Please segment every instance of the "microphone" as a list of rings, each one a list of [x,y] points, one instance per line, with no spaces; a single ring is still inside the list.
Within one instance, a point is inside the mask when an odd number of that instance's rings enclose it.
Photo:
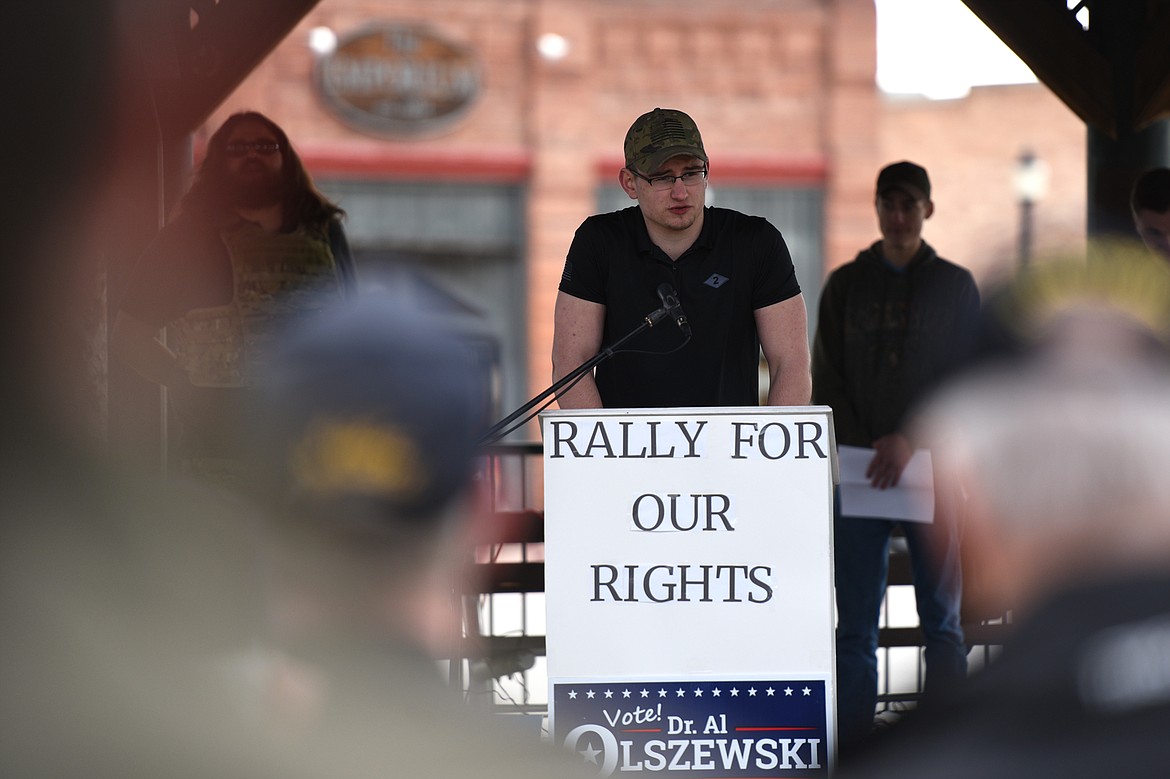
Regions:
[[[657,289],[657,293],[667,316],[671,317],[686,337],[691,337],[691,328],[673,287],[668,283],[661,283]]]
[[[654,327],[668,315],[668,309],[664,306],[662,306],[644,317],[644,323],[650,327]]]

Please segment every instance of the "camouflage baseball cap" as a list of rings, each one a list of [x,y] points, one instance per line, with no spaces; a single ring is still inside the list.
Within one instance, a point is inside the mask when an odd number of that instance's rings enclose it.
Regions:
[[[685,113],[672,109],[655,108],[639,117],[630,128],[625,137],[624,148],[626,166],[644,174],[652,173],[673,157],[683,155],[692,156],[708,162],[699,131],[693,120]]]

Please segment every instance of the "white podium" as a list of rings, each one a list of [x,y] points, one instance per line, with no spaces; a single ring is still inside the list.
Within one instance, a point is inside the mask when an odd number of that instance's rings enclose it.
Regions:
[[[546,611],[550,727],[555,741],[581,754],[603,776],[647,771],[663,775],[723,777],[827,776],[833,761],[835,738],[832,542],[832,505],[836,468],[831,412],[827,407],[737,408],[553,411],[541,413],[545,475]]]

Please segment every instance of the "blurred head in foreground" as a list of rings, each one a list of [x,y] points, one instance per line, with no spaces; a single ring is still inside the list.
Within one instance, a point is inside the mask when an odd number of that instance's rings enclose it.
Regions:
[[[1153,359],[1170,347],[1170,265],[1155,261],[1137,240],[1109,238],[1092,240],[1084,256],[1053,256],[1033,264],[985,294],[975,358],[978,363],[1009,359],[1030,362],[1035,356],[1041,359],[1058,352],[1071,355],[1077,352],[1094,361],[1098,352],[1109,352],[1103,343],[1091,348],[1093,338],[1119,338],[1130,349],[1149,350]],[[1077,326],[1094,320],[1113,321],[1118,326],[1097,328]]]
[[[426,304],[410,284],[361,293],[352,304],[329,310],[291,330],[262,386],[258,411],[262,502],[271,509],[277,553],[273,620],[279,634],[293,641],[392,633],[437,652],[458,623],[449,580],[466,555],[466,531],[474,514],[469,492],[477,438],[485,427],[489,376],[474,354],[471,336],[449,312]]]
[[[491,777],[572,776],[575,767],[564,754],[473,712],[440,679],[435,659],[460,657],[462,582],[478,526],[473,474],[478,440],[487,426],[489,370],[482,354],[480,334],[464,326],[456,311],[429,302],[426,289],[405,276],[382,289],[361,291],[351,303],[324,311],[288,332],[257,395],[263,405],[256,412],[261,494],[271,528],[267,538],[269,650],[258,677],[262,718],[292,753],[337,772],[361,776],[390,772]]]
[[[1117,256],[1088,262],[1057,262],[1023,274],[997,302],[1000,327],[1012,334],[1017,346],[1012,360],[1001,360],[957,383],[935,400],[922,423],[947,456],[969,500],[963,544],[968,567],[979,572],[982,597],[998,601],[988,607],[1026,609],[1028,604],[1069,585],[1131,570],[1170,565],[1170,407],[1170,277],[1155,263]]]

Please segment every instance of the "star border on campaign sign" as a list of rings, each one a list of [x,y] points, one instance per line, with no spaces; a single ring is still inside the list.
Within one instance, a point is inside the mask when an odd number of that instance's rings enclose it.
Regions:
[[[583,761],[598,768],[601,777],[629,772],[650,771],[672,776],[716,776],[737,779],[773,776],[792,776],[795,769],[802,778],[828,776],[829,751],[825,680],[776,679],[746,682],[679,680],[642,685],[597,683],[553,684],[556,712],[554,740],[579,755]],[[657,687],[657,696],[650,699],[650,690]],[[611,694],[620,688],[622,696]]]

